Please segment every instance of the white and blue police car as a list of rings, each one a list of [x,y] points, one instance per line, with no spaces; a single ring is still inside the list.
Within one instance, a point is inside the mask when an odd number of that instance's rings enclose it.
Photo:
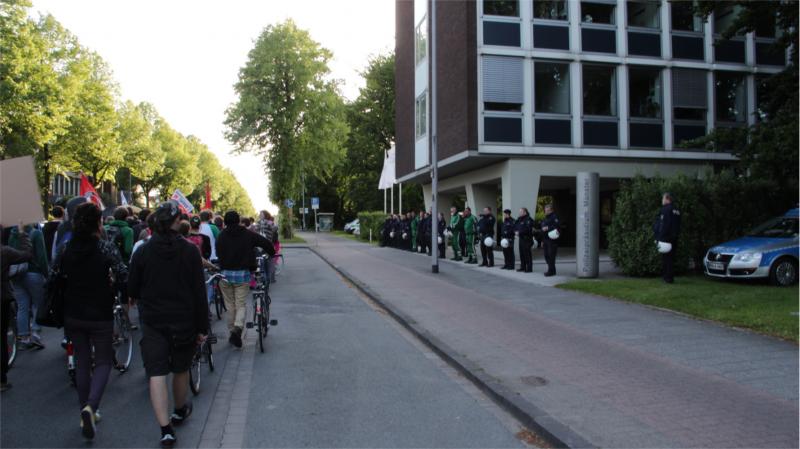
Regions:
[[[727,278],[768,278],[771,283],[778,286],[792,285],[798,281],[798,219],[800,209],[792,209],[782,216],[776,217],[758,226],[744,237],[712,247],[707,253],[704,259],[705,272],[708,276]]]

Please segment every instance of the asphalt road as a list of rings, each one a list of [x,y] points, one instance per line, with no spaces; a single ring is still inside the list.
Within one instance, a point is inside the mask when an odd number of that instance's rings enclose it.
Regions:
[[[286,266],[272,290],[273,316],[280,324],[269,331],[266,354],[254,349],[254,334],[249,330],[244,350],[235,350],[225,342],[223,322],[214,322],[220,342],[215,348],[216,372],[203,371],[203,392],[194,398],[194,414],[178,431],[178,447],[526,447],[515,435],[522,427],[353,289],[324,262],[305,248],[286,248]],[[46,350],[21,353],[9,376],[14,388],[0,396],[1,442],[2,447],[86,447],[78,427],[79,412],[76,392],[68,384],[59,331],[46,329]],[[149,404],[147,385],[138,352],[131,370],[123,375],[113,372],[100,408],[102,416],[94,447],[158,447],[159,431]]]

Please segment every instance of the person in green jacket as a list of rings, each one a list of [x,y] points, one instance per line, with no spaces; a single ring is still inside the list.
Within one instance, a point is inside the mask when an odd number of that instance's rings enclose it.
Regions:
[[[467,263],[470,264],[477,264],[477,260],[475,254],[475,240],[477,225],[477,219],[471,212],[471,208],[466,207],[464,213],[463,226],[465,234]]]
[[[411,252],[419,252],[419,244],[417,240],[418,232],[418,228],[420,219],[419,218],[413,210],[411,214],[412,219],[410,224],[411,232]]]
[[[463,260],[460,254],[459,242],[461,233],[464,229],[463,221],[461,217],[458,213],[456,207],[451,207],[450,211],[451,215],[450,224],[449,228],[452,234],[451,239],[451,246],[454,252],[454,257],[450,260],[459,261]]]
[[[113,215],[114,220],[104,226],[105,231],[107,236],[107,240],[111,241],[118,249],[122,258],[126,263],[130,260],[133,248],[134,240],[134,236],[133,229],[128,225],[127,218],[129,214],[127,207],[121,206],[115,209]]]
[[[26,235],[32,248],[32,258],[27,264],[27,269],[20,272],[10,279],[14,289],[14,293],[17,304],[17,335],[20,341],[20,349],[45,349],[40,335],[41,327],[35,323],[35,315],[37,310],[44,305],[44,290],[49,271],[49,267],[43,233],[33,225],[26,225],[21,232]],[[19,250],[23,249],[22,238],[18,227],[14,227],[9,237],[9,246]]]

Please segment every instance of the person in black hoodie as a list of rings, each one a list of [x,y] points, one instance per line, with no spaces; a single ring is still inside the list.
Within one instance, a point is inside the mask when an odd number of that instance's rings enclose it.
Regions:
[[[155,212],[155,232],[148,242],[140,247],[134,254],[131,261],[128,291],[132,300],[138,301],[142,324],[142,334],[141,347],[146,373],[149,378],[151,403],[162,432],[161,446],[173,446],[176,440],[173,424],[182,424],[192,412],[192,405],[187,399],[189,380],[189,369],[197,344],[204,340],[209,331],[208,311],[201,255],[195,246],[178,235],[177,231],[180,226],[180,212],[176,202],[168,201],[160,205]],[[167,375],[173,373],[172,383],[175,409],[170,417],[168,410],[169,394],[167,384]]]
[[[246,310],[246,299],[249,293],[250,273],[254,271],[255,253],[255,248],[260,247],[271,257],[275,255],[274,244],[258,233],[249,230],[240,224],[240,215],[234,211],[228,211],[224,217],[224,229],[219,235],[216,241],[216,252],[221,270],[226,279],[219,284],[228,312],[228,329],[230,333],[229,342],[238,348],[242,346],[241,336],[244,325]]]
[[[98,408],[112,368],[113,358],[113,309],[115,294],[120,286],[127,281],[127,269],[115,245],[101,237],[103,230],[101,222],[102,214],[98,207],[91,202],[78,205],[72,215],[71,238],[65,245],[60,246],[53,263],[51,277],[60,276],[64,279],[64,322],[65,332],[73,341],[76,360],[76,384],[81,412],[81,425],[83,436],[91,440],[95,433],[95,420],[99,417]]]

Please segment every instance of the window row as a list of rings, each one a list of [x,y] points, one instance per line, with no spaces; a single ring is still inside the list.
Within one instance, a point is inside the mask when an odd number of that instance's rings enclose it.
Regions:
[[[415,99],[415,138],[419,139],[427,134],[428,115],[427,104],[427,90]]]

